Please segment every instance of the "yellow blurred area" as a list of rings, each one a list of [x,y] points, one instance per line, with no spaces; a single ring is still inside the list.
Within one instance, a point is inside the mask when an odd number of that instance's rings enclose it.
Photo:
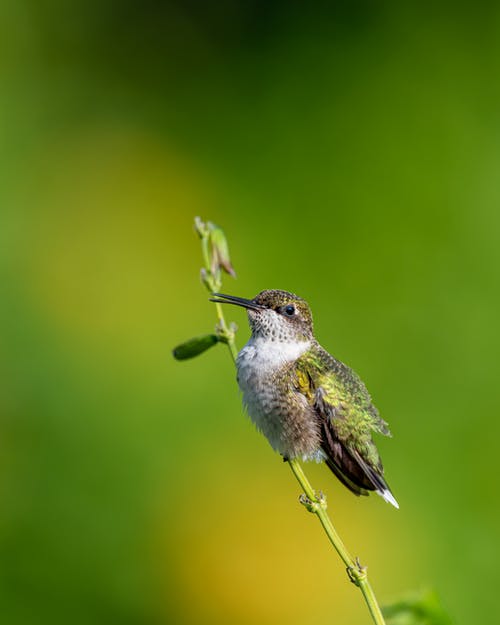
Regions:
[[[160,528],[169,528],[159,549],[160,560],[168,562],[173,558],[176,573],[174,586],[184,598],[183,615],[187,622],[199,623],[203,622],[274,623],[278,620],[330,622],[333,617],[344,623],[362,622],[366,617],[355,586],[346,585],[345,572],[328,547],[327,540],[316,521],[297,503],[298,492],[287,467],[269,462],[269,474],[255,466],[227,477],[227,458],[217,460],[211,457],[200,464],[203,468],[204,484],[168,502]],[[384,576],[384,559],[389,558],[397,561],[403,545],[411,539],[389,515],[374,516],[368,526],[359,506],[342,493],[336,504],[337,492],[331,492],[332,513],[335,518],[337,505],[342,506],[343,533],[351,543],[362,542],[372,545],[370,559],[377,562],[379,571],[375,578]],[[418,579],[414,572],[420,569],[420,554],[408,551],[416,584]],[[229,453],[233,466],[238,466],[238,457]],[[387,545],[387,535],[393,538]],[[171,590],[169,581],[165,591]]]
[[[200,177],[175,153],[149,136],[139,135],[130,128],[93,127],[80,130],[79,134],[56,145],[48,153],[44,151],[42,167],[38,167],[28,190],[23,190],[23,200],[30,206],[37,197],[40,211],[22,223],[29,248],[28,258],[19,259],[21,273],[27,287],[32,289],[33,304],[38,306],[59,325],[96,341],[114,338],[117,342],[126,332],[129,344],[143,342],[145,312],[157,324],[165,317],[162,312],[181,285],[181,277],[174,269],[182,257],[185,244],[178,236],[183,227],[188,238],[192,231],[192,216],[206,207],[206,197]],[[39,163],[40,153],[32,161]]]

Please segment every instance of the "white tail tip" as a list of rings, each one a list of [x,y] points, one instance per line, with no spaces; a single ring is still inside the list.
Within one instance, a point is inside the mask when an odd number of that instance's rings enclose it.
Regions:
[[[381,496],[386,502],[391,504],[397,509],[399,509],[399,505],[397,501],[389,490],[385,489],[382,491],[376,490],[377,494]]]

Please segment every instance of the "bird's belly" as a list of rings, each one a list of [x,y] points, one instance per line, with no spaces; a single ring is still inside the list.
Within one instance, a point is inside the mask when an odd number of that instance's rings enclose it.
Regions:
[[[281,453],[285,453],[283,439],[284,421],[286,417],[273,389],[268,385],[264,383],[258,383],[257,388],[240,386],[243,394],[243,402],[252,421],[256,426],[266,437],[273,448]]]
[[[238,381],[249,416],[258,429],[264,434],[273,448],[287,458],[299,456],[316,459],[319,447],[319,427],[312,410],[305,397],[294,390],[291,384],[287,384],[285,371],[287,362],[282,362],[279,367],[273,362],[269,364],[269,354],[262,355],[250,349],[246,353],[244,347],[238,358]]]

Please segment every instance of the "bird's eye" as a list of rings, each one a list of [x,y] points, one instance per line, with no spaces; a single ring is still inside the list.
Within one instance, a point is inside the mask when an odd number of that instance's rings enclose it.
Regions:
[[[288,316],[293,316],[295,313],[295,307],[292,305],[287,305],[284,309],[285,314]]]

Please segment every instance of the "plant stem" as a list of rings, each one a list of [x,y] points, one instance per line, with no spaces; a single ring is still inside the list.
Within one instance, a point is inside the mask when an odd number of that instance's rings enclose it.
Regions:
[[[301,503],[311,512],[317,516],[330,541],[344,563],[350,580],[361,590],[375,625],[386,625],[374,592],[367,577],[367,569],[360,564],[358,558],[354,559],[349,553],[342,540],[335,529],[331,520],[328,516],[326,498],[322,493],[316,493],[307,478],[297,458],[287,460],[290,467],[305,494],[300,499]],[[234,334],[228,333],[226,341],[234,363],[238,354],[234,338]],[[222,330],[227,328],[221,304],[216,304],[219,323]]]
[[[234,338],[234,333],[229,330],[227,326],[221,304],[216,302],[215,305],[221,334],[225,337],[225,341],[228,346],[233,361],[235,364],[238,353]]]
[[[202,270],[202,281],[211,294],[220,290],[221,286],[221,267],[216,265],[212,266],[213,257],[210,248],[210,224],[205,224],[199,218],[195,218],[195,227],[200,237],[201,241],[202,255],[204,267]],[[216,329],[217,335],[221,341],[227,344],[233,361],[235,364],[238,353],[234,339],[234,328],[227,325],[221,304],[215,301],[215,305],[218,322]]]
[[[301,497],[300,501],[309,511],[317,516],[330,541],[344,563],[350,580],[361,590],[375,625],[386,625],[374,592],[368,580],[366,567],[361,566],[358,559],[354,559],[347,550],[342,540],[335,529],[332,522],[327,513],[327,505],[325,496],[321,493],[316,493],[309,482],[297,458],[288,460],[290,467],[305,494]]]
[[[367,577],[367,569],[361,565],[358,559],[354,559],[349,553],[340,537],[336,531],[327,513],[327,505],[325,496],[320,492],[314,491],[307,478],[297,458],[288,460],[288,464],[305,493],[300,497],[300,501],[306,509],[317,516],[330,541],[344,563],[350,580],[361,590],[375,625],[386,625],[376,598]],[[198,231],[201,237],[202,251],[205,268],[202,279],[209,292],[217,292],[221,287],[220,269],[215,270],[215,276],[211,269],[209,246],[209,232],[200,220],[198,224]],[[217,333],[221,341],[227,344],[230,354],[235,364],[238,353],[235,342],[235,334],[233,326],[228,327],[226,322],[221,304],[215,302],[217,318],[218,318]]]

